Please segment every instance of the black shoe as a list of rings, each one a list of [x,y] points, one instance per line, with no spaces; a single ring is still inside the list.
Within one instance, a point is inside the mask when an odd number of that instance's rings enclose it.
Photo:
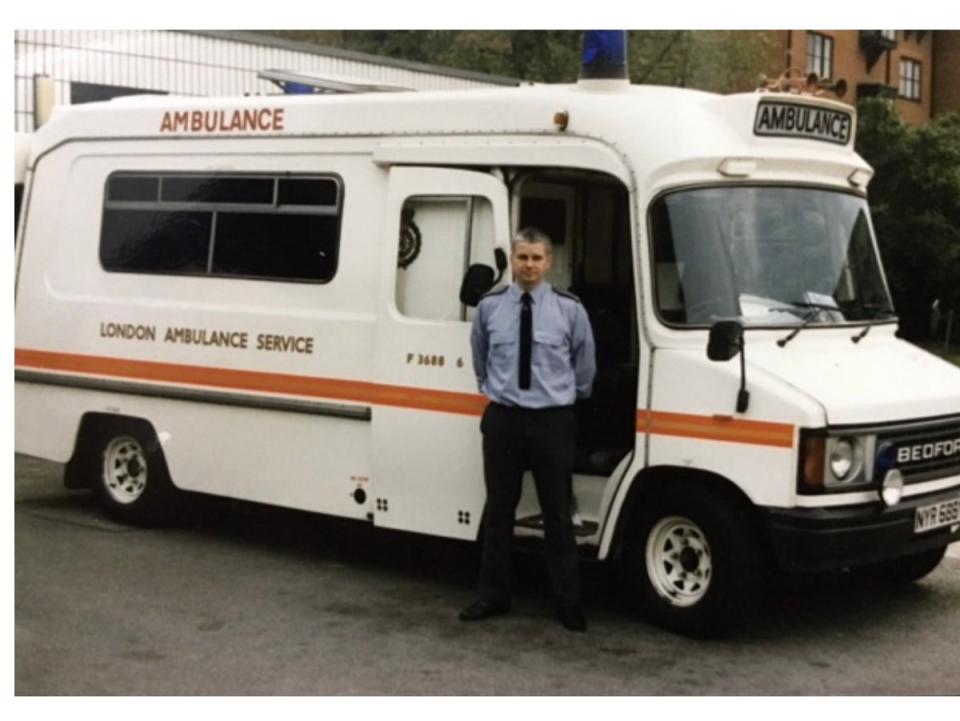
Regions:
[[[568,630],[576,632],[582,632],[586,631],[586,621],[580,606],[571,606],[569,607],[561,607],[558,611],[558,618],[561,624]]]
[[[508,613],[511,607],[509,602],[502,602],[498,603],[483,600],[479,600],[462,610],[459,614],[460,621],[476,621],[486,619],[491,617]]]

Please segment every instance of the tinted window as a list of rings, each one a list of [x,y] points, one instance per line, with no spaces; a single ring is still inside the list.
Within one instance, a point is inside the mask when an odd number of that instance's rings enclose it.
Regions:
[[[167,202],[228,203],[273,204],[274,178],[236,178],[193,176],[184,177],[166,177],[162,179],[162,201]]]
[[[337,257],[336,230],[337,219],[330,216],[302,215],[237,214],[219,213],[218,218],[212,273],[220,274],[298,279],[324,279],[332,277],[335,270]]]
[[[326,205],[333,206],[337,204],[337,183],[330,180],[320,180],[280,179],[278,204],[305,205]]]
[[[137,176],[115,176],[108,182],[108,200],[118,202],[143,201],[156,201],[159,196],[159,181],[157,177]]]
[[[108,270],[156,272],[206,273],[212,216],[208,213],[200,213],[124,210],[109,210],[105,213],[101,240],[100,255],[103,266]]]
[[[333,178],[222,175],[146,174],[117,174],[108,179],[100,247],[100,261],[107,271],[208,275],[324,282],[335,276],[338,258],[341,191],[339,181]]]

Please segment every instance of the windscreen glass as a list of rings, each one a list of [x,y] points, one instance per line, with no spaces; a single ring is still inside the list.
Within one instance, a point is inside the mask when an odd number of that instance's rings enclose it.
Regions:
[[[843,193],[809,188],[767,187],[729,187],[680,191],[657,199],[651,209],[651,218],[657,312],[664,321],[673,325],[705,326],[719,319],[738,319],[746,325],[838,324],[891,319],[891,303],[881,272],[865,199]]]

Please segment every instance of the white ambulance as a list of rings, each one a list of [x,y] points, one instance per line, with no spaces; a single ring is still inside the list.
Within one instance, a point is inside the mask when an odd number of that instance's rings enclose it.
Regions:
[[[574,85],[485,90],[201,99],[131,98],[60,110],[33,138],[16,250],[16,451],[65,463],[68,488],[92,487],[116,517],[142,523],[167,515],[186,490],[346,517],[388,528],[476,540],[484,506],[479,418],[485,407],[470,361],[469,331],[477,296],[504,277],[510,237],[520,226],[537,225],[554,239],[554,285],[578,295],[592,319],[599,370],[591,400],[580,404],[575,488],[578,543],[587,557],[620,560],[637,605],[658,623],[688,634],[710,633],[747,617],[772,573],[852,568],[893,580],[910,581],[931,572],[960,533],[960,369],[900,340],[865,198],[871,170],[853,150],[855,116],[847,105],[793,92],[759,92],[726,96],[612,80],[584,80]],[[517,536],[542,536],[536,496],[528,483],[518,510]]]

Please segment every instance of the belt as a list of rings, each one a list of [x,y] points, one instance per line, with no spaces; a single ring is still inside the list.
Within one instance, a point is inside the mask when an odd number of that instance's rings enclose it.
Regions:
[[[574,405],[556,406],[550,406],[538,408],[530,408],[519,406],[514,406],[502,404],[491,400],[489,405],[509,412],[516,413],[525,413],[534,414],[569,411],[574,409]]]

